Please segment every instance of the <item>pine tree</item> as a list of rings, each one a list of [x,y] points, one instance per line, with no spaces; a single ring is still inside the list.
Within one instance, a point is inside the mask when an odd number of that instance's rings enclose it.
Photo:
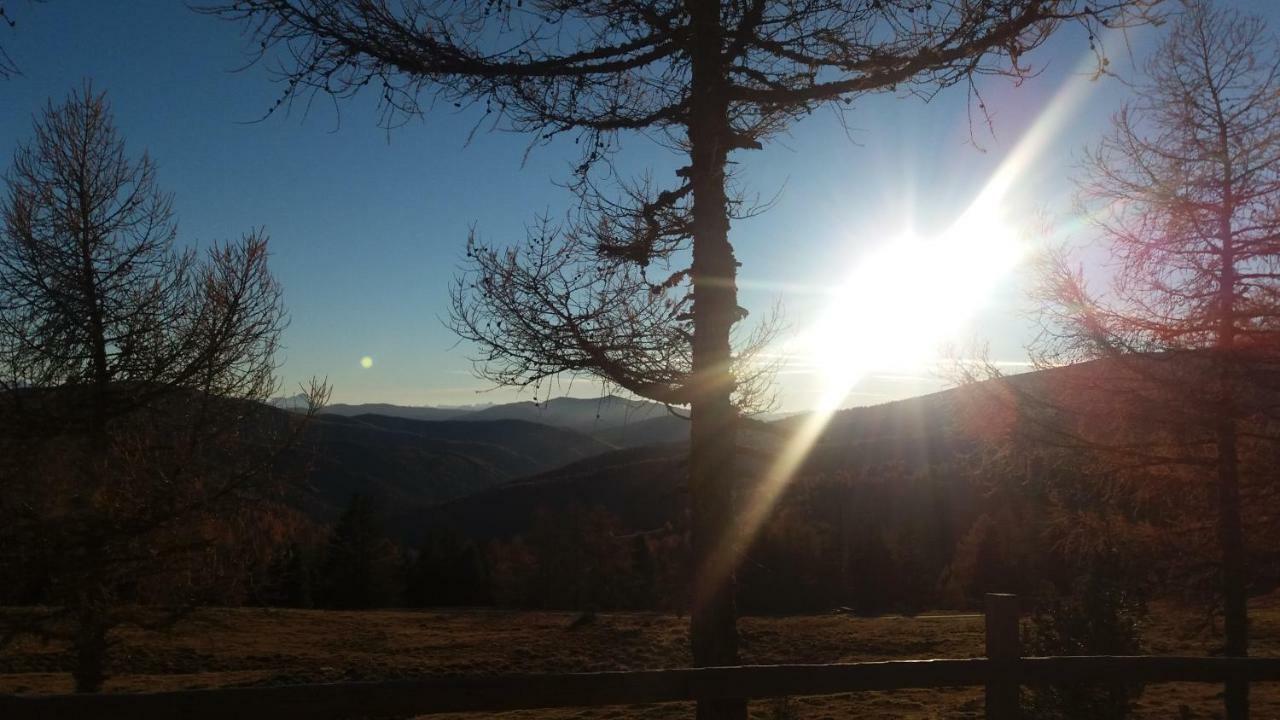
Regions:
[[[400,560],[396,548],[384,534],[379,516],[371,499],[365,495],[355,494],[333,529],[327,545],[320,579],[324,606],[340,609],[365,609],[392,606],[400,597]]]

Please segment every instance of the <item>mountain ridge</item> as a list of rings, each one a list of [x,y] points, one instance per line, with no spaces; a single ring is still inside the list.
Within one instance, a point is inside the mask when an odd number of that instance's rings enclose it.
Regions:
[[[542,401],[519,401],[510,403],[456,406],[414,406],[385,403],[331,404],[322,409],[321,415],[352,417],[363,415],[377,415],[429,421],[460,421],[523,420],[541,424],[568,428],[589,433],[608,431],[671,414],[665,405],[644,400],[628,399],[614,394],[595,398],[584,398],[564,396]],[[307,407],[302,396],[272,398],[270,405],[287,410],[303,410]]]

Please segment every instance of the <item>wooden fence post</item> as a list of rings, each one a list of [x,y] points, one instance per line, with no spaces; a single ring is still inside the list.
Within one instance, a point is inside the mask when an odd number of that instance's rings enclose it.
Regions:
[[[987,720],[1015,720],[1020,717],[1019,697],[1020,683],[1010,677],[1014,664],[1021,656],[1021,647],[1019,631],[1019,609],[1017,596],[1010,594],[986,594],[985,599],[985,623],[986,657],[997,662],[985,687],[986,713]],[[1006,670],[1000,666],[1007,663]]]

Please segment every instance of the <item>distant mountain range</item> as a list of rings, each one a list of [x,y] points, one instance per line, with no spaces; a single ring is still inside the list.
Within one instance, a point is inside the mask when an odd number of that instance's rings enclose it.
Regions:
[[[324,523],[335,519],[354,494],[368,495],[383,509],[394,533],[407,541],[417,534],[425,508],[479,493],[492,487],[603,456],[617,449],[687,442],[688,421],[656,403],[608,396],[594,399],[562,397],[547,401],[453,407],[407,406],[378,403],[329,405],[314,419],[301,446],[288,454],[287,463],[307,463],[310,481],[302,502],[309,515]],[[271,406],[290,411],[306,410],[305,396],[273,399]]]
[[[300,443],[289,451],[283,462],[293,464],[304,463],[309,469],[303,507],[318,520],[327,521],[336,517],[354,494],[368,495],[398,514],[473,494],[491,486],[602,454],[614,448],[606,443],[576,431],[518,420],[468,421],[428,421],[376,415],[344,416],[323,414],[313,419]]]
[[[326,406],[321,414],[336,416],[349,417],[372,415],[429,421],[443,421],[464,417],[474,411],[469,409],[422,406],[403,406],[379,403],[367,404],[335,404]]]
[[[332,517],[355,491],[377,496],[395,509],[402,539],[411,542],[423,526],[445,524],[476,538],[506,537],[526,532],[539,510],[555,511],[572,505],[604,507],[628,528],[643,529],[681,522],[685,512],[688,420],[655,403],[608,397],[599,399],[560,398],[543,403],[524,402],[478,408],[411,408],[378,405],[338,406],[318,418],[313,429],[316,498],[320,517]],[[970,494],[974,491],[956,480],[979,471],[983,434],[1019,420],[989,401],[995,396],[1025,391],[1083,411],[1091,422],[1104,422],[1127,401],[1105,390],[1122,370],[1140,380],[1154,370],[1169,373],[1185,363],[1183,358],[1136,358],[1128,368],[1101,361],[1023,374],[882,405],[841,410],[828,419],[796,473],[797,478],[865,477],[870,479],[916,477]],[[750,421],[740,437],[739,473],[743,493],[749,493],[757,478],[786,444],[797,442],[808,416],[798,415],[772,422]],[[459,412],[452,420],[434,420],[435,412]],[[374,410],[377,414],[344,415],[358,410]]]
[[[664,405],[641,400],[631,400],[616,396],[606,396],[599,398],[581,398],[561,397],[542,402],[525,401],[505,404],[448,407],[426,406],[405,406],[381,403],[355,404],[335,404],[324,407],[323,414],[348,417],[372,415],[431,421],[457,420],[466,421],[520,420],[594,433],[632,426],[645,421],[670,417],[682,423]],[[288,410],[301,410],[306,408],[304,396],[273,399],[272,405]],[[665,431],[657,430],[660,435]]]
[[[641,400],[630,400],[615,396],[607,396],[596,399],[586,399],[563,397],[540,403],[524,402],[493,406],[467,415],[458,419],[480,420],[517,419],[574,429],[581,432],[594,433],[616,428],[630,427],[644,421],[671,415],[665,405]]]
[[[666,414],[637,422],[606,428],[593,433],[593,437],[618,448],[635,448],[647,446],[687,442],[689,438],[689,420],[684,415]]]
[[[528,532],[540,510],[554,513],[570,506],[601,507],[619,519],[624,527],[638,530],[681,524],[687,507],[686,472],[687,447],[677,444],[687,438],[687,421],[677,418],[655,418],[636,425],[645,437],[658,438],[658,443],[628,443],[626,432],[610,431],[595,436],[616,440],[619,448],[523,479],[498,484],[432,509],[423,523],[450,526],[466,536],[482,539],[509,537]],[[958,390],[951,390],[878,406],[853,408],[835,413],[815,442],[797,476],[814,477],[836,473],[875,473],[877,469],[892,468],[894,475],[936,472],[945,465],[957,477],[963,472],[961,457],[974,446],[972,440],[956,429]],[[769,423],[752,422],[740,437],[739,467],[743,492],[750,492],[762,472],[786,443],[793,442],[803,415]]]
[[[336,517],[354,493],[373,496],[386,510],[397,535],[412,543],[423,525],[443,522],[476,537],[501,537],[526,531],[537,510],[575,504],[604,507],[633,528],[678,521],[684,506],[684,462],[690,421],[659,404],[610,396],[598,399],[559,398],[543,403],[526,402],[463,408],[413,407],[382,404],[332,405],[314,420],[303,451],[312,468],[307,506],[311,514],[324,522]],[[846,410],[833,416],[811,452],[804,473],[896,462],[914,466],[944,461],[956,452],[956,441],[950,434],[952,391],[884,405]],[[742,438],[744,477],[754,475],[795,430],[803,415],[768,423],[751,420]]]
[[[839,476],[863,478],[872,483],[890,479],[916,478],[960,494],[949,501],[953,505],[976,502],[978,491],[964,479],[984,474],[982,446],[988,439],[1004,437],[1014,424],[1029,421],[1009,411],[1009,403],[1019,401],[1041,413],[1061,413],[1072,422],[1108,428],[1118,413],[1131,413],[1143,403],[1138,398],[1160,392],[1151,378],[1177,378],[1203,371],[1193,356],[1156,355],[1119,361],[1105,360],[1029,372],[885,404],[841,410],[829,417],[794,474],[797,483]],[[668,416],[652,418],[628,427],[595,432],[595,438],[618,449],[454,500],[435,510],[430,522],[450,524],[465,534],[485,539],[526,533],[539,510],[554,512],[572,505],[603,507],[632,530],[680,523],[686,504],[685,446],[674,444],[687,439],[687,421]],[[783,447],[801,440],[809,415],[798,415],[767,423],[752,421],[740,436],[739,472],[741,493],[747,494]],[[1273,407],[1274,390],[1261,386],[1253,401],[1261,408]],[[1127,419],[1145,428],[1141,414]]]

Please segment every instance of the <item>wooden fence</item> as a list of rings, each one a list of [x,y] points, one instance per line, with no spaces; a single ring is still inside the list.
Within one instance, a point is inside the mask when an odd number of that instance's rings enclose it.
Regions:
[[[1009,720],[1018,717],[1018,690],[1021,685],[1093,680],[1206,683],[1280,681],[1280,658],[1243,658],[1143,656],[1021,657],[1017,599],[1011,595],[988,595],[986,611],[987,658],[847,663],[816,665],[779,665],[559,674],[487,675],[439,675],[410,680],[200,690],[156,693],[37,696],[0,695],[0,718],[15,720],[58,718],[103,718],[203,720],[347,719],[369,717],[406,717],[452,712],[493,712],[526,709],[643,704],[726,698],[762,698],[921,688],[985,686],[988,719]]]

